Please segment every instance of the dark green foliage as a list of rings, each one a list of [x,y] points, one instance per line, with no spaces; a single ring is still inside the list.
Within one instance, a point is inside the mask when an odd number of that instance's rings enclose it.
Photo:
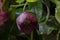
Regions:
[[[4,2],[3,0],[3,5],[2,9],[3,11],[8,10],[8,18],[9,18],[7,22],[2,26],[0,28],[0,40],[31,40],[29,39],[33,40],[31,39],[35,40],[60,40],[60,23],[56,20],[55,15],[55,9],[57,6],[57,2],[58,0],[53,0],[55,1],[49,0],[39,0],[36,2],[29,3],[29,1],[27,4],[26,0],[22,1],[23,2],[19,2],[16,0],[5,0]],[[32,32],[31,35],[26,35],[20,31],[18,30],[16,22],[16,18],[19,17],[17,16],[24,12],[25,11],[26,11],[30,12],[35,15],[38,21],[39,26],[39,30],[33,30],[33,34]],[[17,1],[17,2],[16,3],[16,1]],[[33,38],[31,38],[31,37],[32,37]],[[59,1],[59,2],[60,2],[60,1]]]

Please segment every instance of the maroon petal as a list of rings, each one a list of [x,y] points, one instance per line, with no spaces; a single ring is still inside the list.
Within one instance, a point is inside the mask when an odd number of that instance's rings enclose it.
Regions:
[[[0,14],[0,26],[4,25],[5,23],[8,19],[8,15],[6,11],[1,11]]]
[[[20,31],[25,33],[26,34],[30,34],[34,29],[38,29],[39,27],[37,20],[35,16],[36,15],[31,14],[33,13],[28,12],[24,12],[18,16],[16,20],[16,21],[18,28]]]
[[[0,26],[4,25],[5,23],[8,19],[8,14],[7,13],[9,12],[5,11],[2,11],[3,0],[0,0]]]

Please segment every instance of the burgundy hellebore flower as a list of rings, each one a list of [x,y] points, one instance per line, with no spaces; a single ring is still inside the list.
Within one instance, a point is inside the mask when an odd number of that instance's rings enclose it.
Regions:
[[[8,16],[6,11],[2,11],[1,13],[0,11],[0,26],[4,25],[7,20],[8,20]]]
[[[0,0],[0,26],[4,25],[5,23],[8,19],[7,11],[2,11],[2,2],[1,1],[3,0]]]
[[[18,16],[16,20],[17,25],[19,30],[24,33],[27,34],[29,34],[33,31],[31,30],[37,29],[38,31],[39,27],[36,17],[34,16],[36,15],[34,15],[30,12],[24,12]]]

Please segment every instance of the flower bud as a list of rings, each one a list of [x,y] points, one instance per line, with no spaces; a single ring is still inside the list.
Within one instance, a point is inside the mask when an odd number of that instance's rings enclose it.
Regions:
[[[39,26],[36,18],[35,15],[31,14],[33,13],[28,12],[24,12],[22,13],[17,17],[16,21],[18,29],[22,32],[26,34],[30,34],[34,29],[39,29]]]

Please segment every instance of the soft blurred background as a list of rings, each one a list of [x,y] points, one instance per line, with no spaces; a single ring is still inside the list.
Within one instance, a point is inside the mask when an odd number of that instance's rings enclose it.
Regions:
[[[60,40],[60,0],[0,0],[0,40]],[[21,32],[20,28],[19,30],[16,22],[17,17],[24,12],[25,11],[26,11],[30,12],[35,15],[35,16],[37,19],[38,24],[39,26],[39,30],[32,30],[31,28],[32,32],[28,35],[23,32]],[[25,28],[27,29],[29,28],[27,27]],[[30,32],[29,29],[28,31]],[[24,28],[26,27],[22,27]],[[23,15],[23,17],[24,17],[24,16]],[[33,26],[33,25],[32,24],[32,26]],[[33,27],[33,29],[34,29],[34,28]]]

